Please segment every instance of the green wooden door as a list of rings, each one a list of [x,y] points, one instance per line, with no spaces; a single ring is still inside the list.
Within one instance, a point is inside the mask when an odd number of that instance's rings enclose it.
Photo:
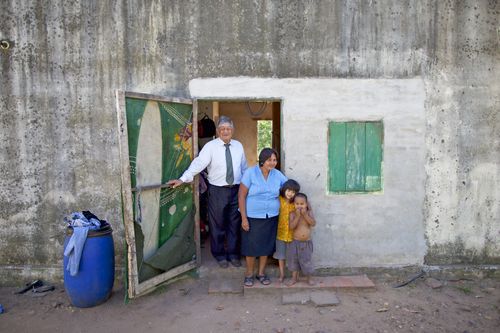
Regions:
[[[121,93],[118,97],[119,103],[120,146],[122,165],[122,196],[124,204],[124,220],[129,251],[129,288],[129,296],[134,297],[151,288],[165,280],[196,266],[199,247],[196,229],[193,185],[185,185],[175,189],[165,186],[168,180],[178,178],[189,165],[193,157],[193,119],[197,119],[191,100],[170,99],[149,95],[130,93]]]

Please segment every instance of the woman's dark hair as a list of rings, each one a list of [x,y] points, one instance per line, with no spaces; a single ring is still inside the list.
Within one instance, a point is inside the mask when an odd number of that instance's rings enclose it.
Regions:
[[[300,198],[304,198],[307,203],[308,201],[308,199],[306,194],[299,192],[298,194],[297,192],[294,198],[294,199],[298,197]]]
[[[278,159],[278,154],[276,150],[272,148],[265,148],[260,151],[258,162],[259,160],[259,166],[263,166],[265,161],[269,159],[273,154],[277,157],[275,158]]]
[[[296,193],[298,193],[300,190],[300,186],[298,182],[292,179],[289,179],[283,184],[280,190],[280,195],[285,198],[285,194],[286,190],[290,190]]]

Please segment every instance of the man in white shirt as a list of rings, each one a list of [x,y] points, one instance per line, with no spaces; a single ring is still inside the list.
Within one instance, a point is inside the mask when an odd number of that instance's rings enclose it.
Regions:
[[[211,252],[221,267],[226,268],[229,262],[236,267],[240,267],[240,238],[241,216],[238,210],[238,202],[237,197],[240,180],[247,167],[247,163],[242,145],[239,141],[233,140],[234,124],[229,117],[221,116],[218,122],[217,131],[218,138],[207,143],[201,150],[198,156],[191,163],[189,167],[179,179],[167,181],[170,186],[177,187],[184,183],[192,182],[194,177],[206,168],[208,173],[208,215]]]

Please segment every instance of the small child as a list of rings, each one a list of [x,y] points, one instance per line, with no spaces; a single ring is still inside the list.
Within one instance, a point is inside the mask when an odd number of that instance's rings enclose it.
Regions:
[[[289,178],[282,186],[280,190],[280,197],[279,195],[280,205],[279,218],[276,243],[276,251],[273,255],[274,259],[278,259],[280,276],[279,277],[279,281],[281,284],[284,280],[285,274],[286,244],[293,240],[293,236],[292,232],[289,228],[289,220],[290,212],[295,211],[294,198],[296,193],[300,192],[300,184],[296,181]]]
[[[292,277],[288,284],[286,285],[291,286],[297,283],[300,270],[307,278],[307,282],[310,286],[315,284],[311,277],[313,270],[312,262],[313,244],[311,238],[311,232],[312,228],[316,223],[312,213],[312,211],[308,203],[307,196],[303,193],[297,193],[294,198],[295,211],[290,213],[289,221],[290,221],[289,227],[293,232],[293,241],[287,244],[287,266],[290,271],[292,271]]]

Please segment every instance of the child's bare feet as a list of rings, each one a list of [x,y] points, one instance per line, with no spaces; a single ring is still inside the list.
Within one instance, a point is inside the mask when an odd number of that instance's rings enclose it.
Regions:
[[[297,283],[297,279],[296,278],[292,278],[285,284],[290,287],[291,286],[295,285]]]
[[[280,276],[278,280],[280,282],[278,283],[283,283],[284,281],[284,276]]]
[[[312,286],[316,285],[316,283],[310,276],[307,280],[307,284],[310,286]]]

